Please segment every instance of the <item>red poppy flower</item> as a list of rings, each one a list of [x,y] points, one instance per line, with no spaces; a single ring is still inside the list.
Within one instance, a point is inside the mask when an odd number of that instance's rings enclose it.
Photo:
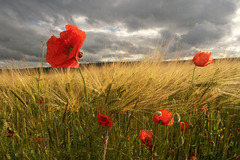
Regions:
[[[153,133],[145,129],[146,130],[141,130],[140,133],[139,137],[142,142],[143,143],[150,147],[154,147],[153,146],[151,143],[151,139],[153,135]]]
[[[167,110],[160,109],[159,112],[162,114],[158,115],[155,113],[153,116],[153,117],[152,121],[156,123],[160,123],[162,125],[170,126],[174,124],[174,118],[173,120],[174,114],[175,113]]]
[[[8,133],[10,134],[6,137],[13,137],[15,135],[14,131]]]
[[[238,119],[238,115],[234,114],[232,117],[236,119],[237,117]]]
[[[204,135],[205,136],[207,136],[207,132],[205,130]]]
[[[203,105],[200,109],[200,111],[207,111],[209,109]]]
[[[40,98],[40,104],[44,103],[43,102],[42,98],[41,100]]]
[[[209,52],[199,51],[193,58],[193,60],[192,60],[196,66],[203,67],[204,67],[212,63],[213,63],[213,58],[211,56],[211,52]]]
[[[192,160],[198,160],[197,157],[193,156],[189,159]]]
[[[240,128],[239,129],[238,127],[237,132],[240,133]]]
[[[46,60],[51,66],[56,68],[63,67],[78,68],[79,66],[78,62],[75,59],[75,55],[78,61],[82,56],[82,52],[79,51],[84,42],[84,40],[86,36],[85,32],[80,30],[75,26],[70,24],[69,24],[65,26],[66,30],[60,33],[60,38],[56,38],[53,34],[52,36],[47,42],[47,47]]]
[[[124,114],[126,111],[127,110],[122,110],[119,112]]]
[[[179,128],[181,131],[185,131],[190,128],[190,124],[189,126],[188,122],[180,122],[179,124]]]
[[[39,137],[41,138],[39,138],[34,142],[38,143],[41,143],[43,140],[43,138]]]
[[[7,129],[9,134],[7,137],[13,137],[15,134],[15,132],[8,127]]]
[[[100,127],[109,126],[109,130],[113,124],[113,121],[112,123],[111,118],[103,114],[99,111],[99,113],[97,117],[98,124],[102,126]]]

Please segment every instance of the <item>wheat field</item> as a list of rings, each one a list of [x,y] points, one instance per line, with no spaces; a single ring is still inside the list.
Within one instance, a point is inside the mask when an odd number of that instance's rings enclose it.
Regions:
[[[117,62],[98,66],[94,64],[81,66],[81,70],[86,83],[86,97],[84,93],[84,85],[80,74],[77,69],[53,69],[49,71],[29,69],[20,70],[16,69],[2,70],[0,81],[0,159],[101,159],[104,146],[106,130],[109,137],[106,153],[106,159],[190,159],[193,155],[199,159],[240,159],[240,123],[239,119],[240,113],[240,59],[224,59],[214,60],[213,64],[203,67],[197,67],[193,78],[194,64],[190,61],[176,61],[168,62],[149,60],[138,62]],[[153,114],[160,109],[170,110],[181,115],[181,121],[188,121],[192,127],[184,132],[180,132],[176,123],[172,126],[164,126],[152,122]],[[139,134],[142,129],[147,129],[153,132],[153,148],[149,148],[139,140]],[[97,122],[98,111],[110,116],[113,122],[111,129],[100,126]],[[199,112],[199,108],[204,105],[208,107],[208,112]],[[15,136],[7,137],[9,128],[15,132]],[[40,143],[35,141],[40,137],[43,139]]]

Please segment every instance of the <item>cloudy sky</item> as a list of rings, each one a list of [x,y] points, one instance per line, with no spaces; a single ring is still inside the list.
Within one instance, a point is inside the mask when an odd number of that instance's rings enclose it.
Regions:
[[[180,57],[184,59],[190,58],[200,50],[212,51],[213,58],[226,57],[240,57],[240,4],[238,0],[43,0],[39,1],[35,0],[0,0],[0,67],[5,66],[7,62],[14,60],[18,65],[39,66],[41,59],[41,41],[46,42],[53,34],[58,38],[61,31],[65,30],[65,24],[71,24],[75,25],[80,29],[86,32],[87,37],[81,50],[84,52],[84,56],[80,62],[90,62],[124,60],[140,60],[140,59],[157,52],[166,53],[165,58],[170,59]]]

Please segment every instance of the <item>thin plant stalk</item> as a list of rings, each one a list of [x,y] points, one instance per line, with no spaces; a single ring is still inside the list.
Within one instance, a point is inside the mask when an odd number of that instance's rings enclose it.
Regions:
[[[107,130],[105,138],[105,140],[103,149],[102,160],[105,160],[107,147],[108,141],[108,130]]]
[[[42,58],[41,69],[43,69],[44,61],[44,48],[45,44],[46,43],[42,42]]]
[[[88,101],[87,98],[87,92],[85,80],[83,75],[82,74],[82,73],[79,65],[78,70],[79,72],[83,81],[84,87],[84,91],[86,103]],[[78,64],[78,61],[75,55],[75,59],[77,62]]]
[[[40,113],[43,115],[42,110],[40,108],[40,98],[41,100],[40,95],[40,80],[43,68],[44,60],[44,48],[45,44],[46,43],[42,42],[42,63],[39,71],[39,75],[37,79],[36,77],[36,79],[38,83],[38,95],[37,102]]]
[[[194,76],[196,68],[196,65],[195,64],[193,71],[192,80],[191,83],[191,87],[193,84]]]
[[[127,125],[126,131],[128,131],[130,124],[131,119],[133,118],[133,112],[134,114],[133,110],[129,117]],[[134,109],[135,109],[139,100],[137,100],[133,108]]]
[[[44,48],[45,44],[46,43],[42,42],[42,61],[39,73],[38,80],[37,78],[38,84],[38,97],[39,99],[38,100],[40,101],[40,79],[43,68],[44,62]]]

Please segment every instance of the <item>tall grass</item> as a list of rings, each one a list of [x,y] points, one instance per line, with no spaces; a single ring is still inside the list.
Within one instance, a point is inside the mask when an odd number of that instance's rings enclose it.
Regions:
[[[30,69],[21,70],[13,69],[9,71],[2,71],[0,82],[0,159],[101,159],[105,136],[107,129],[109,138],[106,154],[106,159],[189,159],[192,155],[202,159],[238,159],[240,155],[240,134],[237,130],[240,126],[240,65],[239,60],[224,59],[226,60],[216,60],[209,66],[196,68],[193,84],[191,86],[192,72],[195,65],[191,62],[158,62],[150,60],[132,63],[121,63],[105,64],[101,66],[91,65],[80,68],[86,81],[88,102],[85,101],[84,86],[78,70],[70,69],[52,69],[49,73],[41,72],[41,78],[38,82],[38,72]],[[181,117],[181,121],[188,121],[192,127],[184,132],[179,131],[178,122],[172,126],[164,126],[152,122],[153,114],[160,109],[166,109],[178,113]],[[153,148],[149,148],[139,140],[139,134],[142,129],[147,129],[153,132]],[[113,124],[110,130],[97,124],[97,114],[99,110],[112,118]],[[7,138],[9,127],[16,132],[15,136]],[[209,108],[207,112],[198,111],[203,104]],[[44,138],[41,143],[34,142],[40,137]],[[44,103],[39,103],[41,98]]]

